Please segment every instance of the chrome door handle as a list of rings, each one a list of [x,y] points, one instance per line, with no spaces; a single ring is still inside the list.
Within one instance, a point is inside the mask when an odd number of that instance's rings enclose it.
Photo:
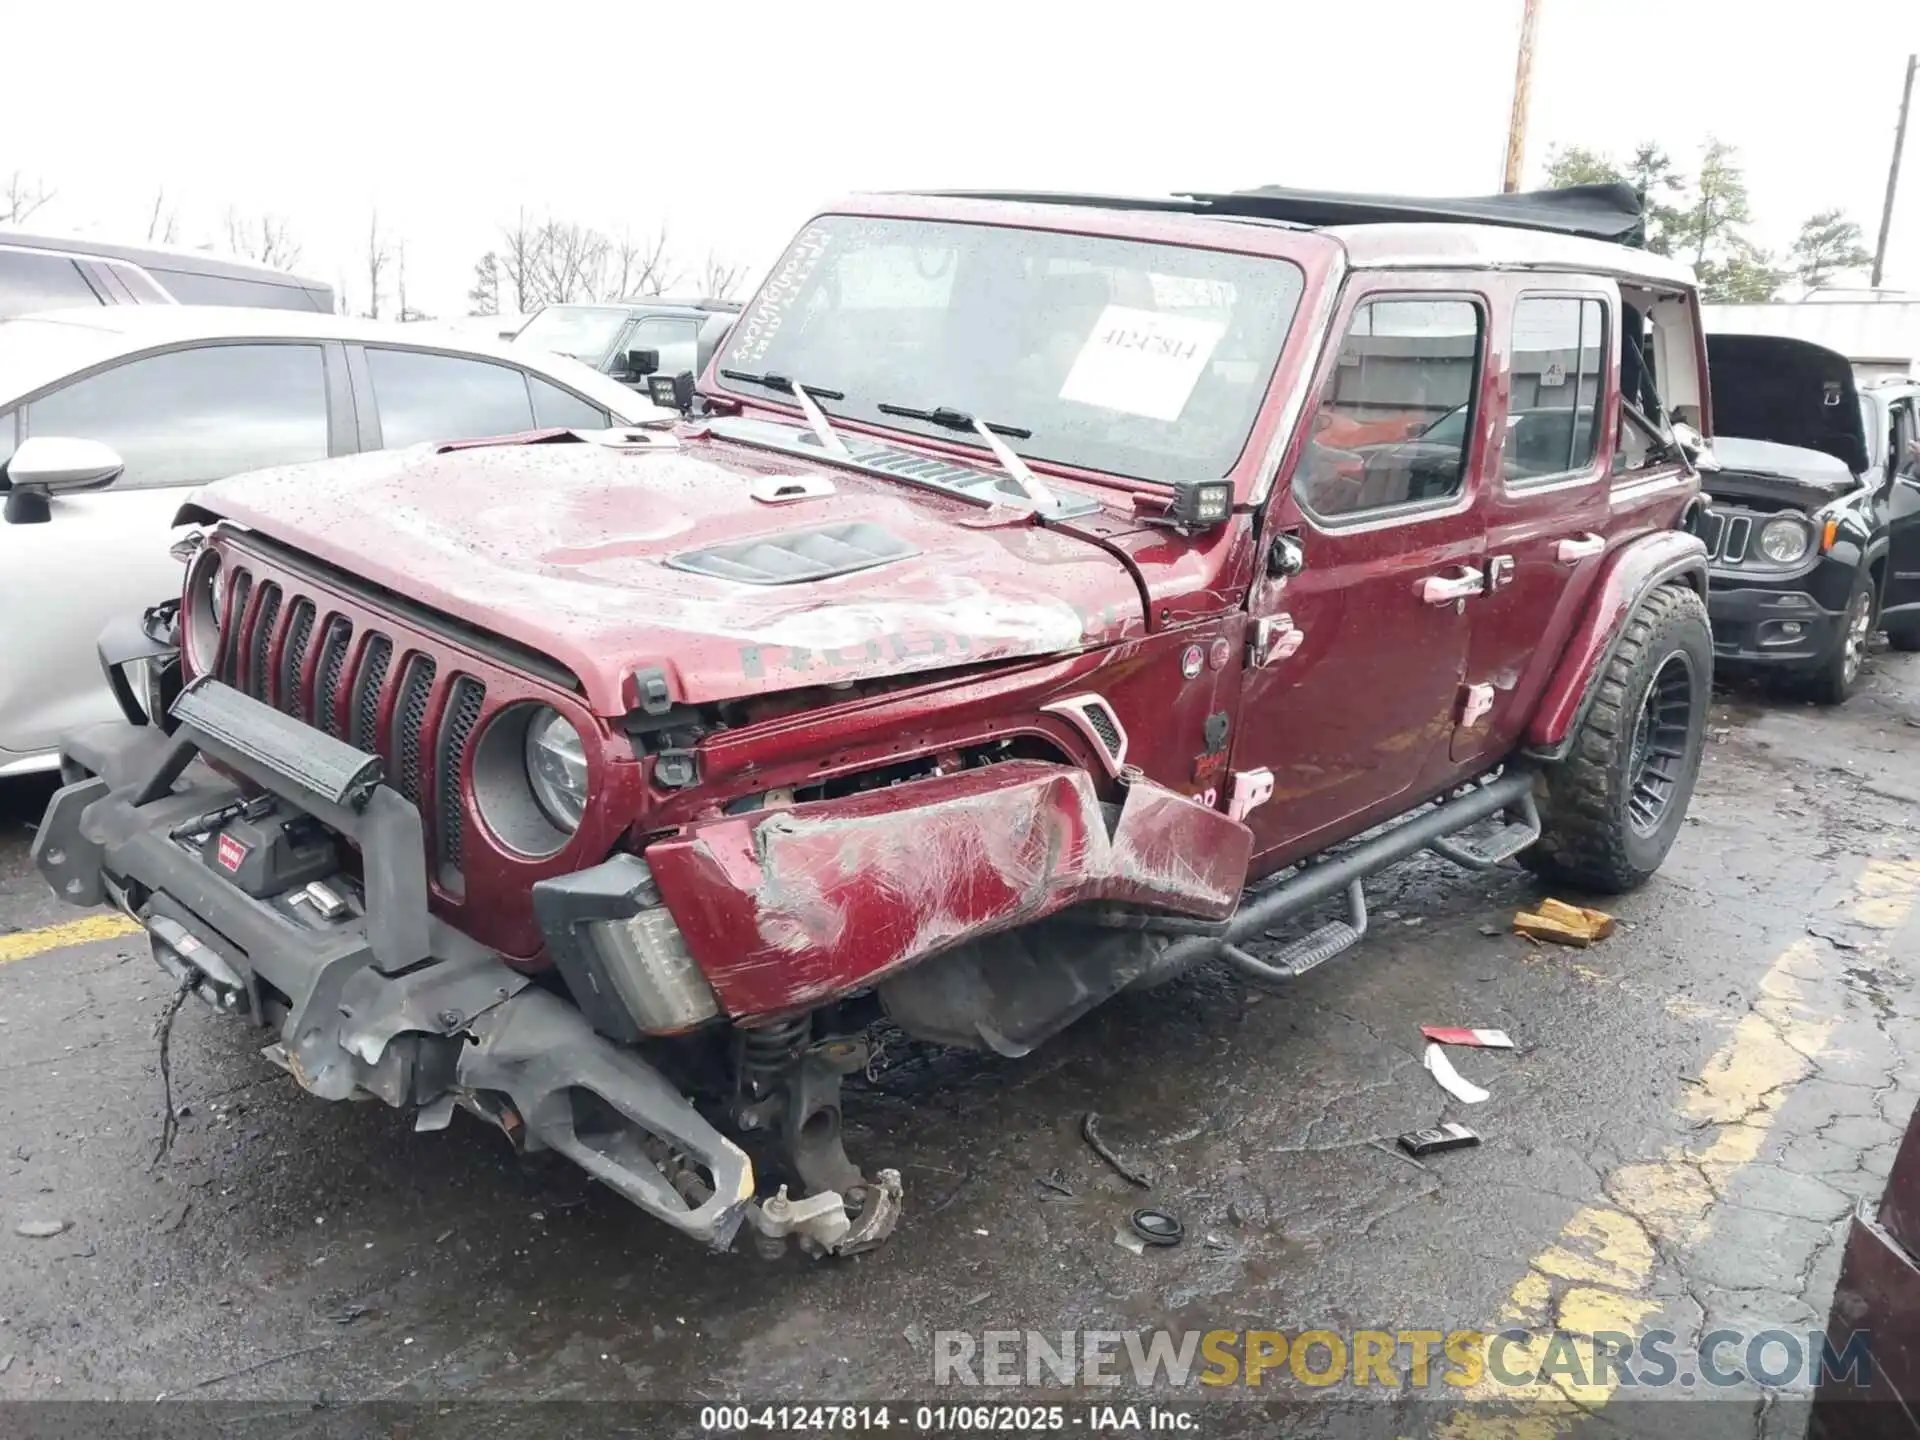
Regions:
[[[1605,538],[1597,534],[1587,533],[1580,536],[1560,540],[1555,547],[1555,556],[1558,562],[1564,565],[1572,565],[1601,554],[1606,546]]]
[[[1419,596],[1424,603],[1435,606],[1450,605],[1485,592],[1486,578],[1482,571],[1469,567],[1464,567],[1455,574],[1428,576],[1421,582]]]

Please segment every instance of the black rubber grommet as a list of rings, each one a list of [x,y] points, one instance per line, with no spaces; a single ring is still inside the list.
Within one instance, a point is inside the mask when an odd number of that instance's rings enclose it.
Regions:
[[[1149,1208],[1134,1210],[1131,1217],[1131,1226],[1135,1233],[1149,1245],[1162,1246],[1172,1246],[1178,1244],[1184,1236],[1184,1227],[1178,1219],[1169,1213]]]

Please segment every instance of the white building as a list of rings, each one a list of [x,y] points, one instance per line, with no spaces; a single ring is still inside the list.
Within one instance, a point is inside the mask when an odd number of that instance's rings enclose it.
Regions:
[[[1920,298],[1847,299],[1844,292],[1817,292],[1803,301],[1702,305],[1707,332],[1781,335],[1817,343],[1848,357],[1862,382],[1887,376],[1920,377]]]

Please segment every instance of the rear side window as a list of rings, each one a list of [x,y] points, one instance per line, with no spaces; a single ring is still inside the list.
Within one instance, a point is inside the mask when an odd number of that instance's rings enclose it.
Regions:
[[[103,260],[98,262],[109,270],[127,289],[135,303],[168,303],[171,297],[143,270],[136,266],[109,260]]]
[[[0,318],[52,309],[99,305],[103,303],[74,262],[68,256],[28,251],[0,249]]]
[[[1458,299],[1392,298],[1369,301],[1355,311],[1311,421],[1307,444],[1295,473],[1294,488],[1301,505],[1319,517],[1336,518],[1450,497],[1460,492],[1477,409],[1474,402],[1483,346],[1482,310],[1472,302]]]
[[[1520,299],[1514,313],[1508,420],[1503,456],[1504,474],[1511,480],[1525,480],[1582,471],[1592,464],[1597,450],[1597,418],[1601,405],[1606,347],[1604,302],[1596,298],[1534,296]]]
[[[191,271],[149,267],[154,277],[176,301],[182,304],[265,308],[310,311],[315,308],[306,292],[294,284],[283,284],[234,276],[212,275]]]
[[[249,470],[328,457],[327,406],[320,346],[243,344],[210,346],[138,358],[72,383],[31,403],[26,410],[27,434],[84,438],[103,442],[118,452],[126,467],[115,489],[197,485]]]
[[[526,378],[532,393],[534,422],[540,428],[596,429],[606,427],[611,423],[608,413],[565,390],[535,375],[528,374]]]
[[[368,347],[367,354],[384,447],[398,447],[422,442],[491,437],[535,428],[526,376],[514,367],[439,354]]]

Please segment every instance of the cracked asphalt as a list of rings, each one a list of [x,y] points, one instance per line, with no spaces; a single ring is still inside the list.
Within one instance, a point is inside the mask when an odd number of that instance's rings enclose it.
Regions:
[[[174,1031],[172,1071],[183,1118],[170,1156],[152,1165],[162,1112],[153,1025],[171,989],[137,944],[119,935],[35,950],[34,933],[83,918],[42,891],[26,851],[48,785],[0,788],[0,1398],[271,1401],[291,1434],[320,1406],[347,1400],[1007,1400],[1008,1392],[934,1390],[931,1362],[937,1331],[1523,1329],[1533,1337],[1666,1327],[1687,1343],[1715,1327],[1819,1329],[1829,1306],[1852,1208],[1877,1196],[1920,1092],[1920,1003],[1911,972],[1920,926],[1920,657],[1880,653],[1854,701],[1830,713],[1742,689],[1720,695],[1691,818],[1665,870],[1642,892],[1607,903],[1620,928],[1591,950],[1535,946],[1507,932],[1511,914],[1543,893],[1517,868],[1472,876],[1436,859],[1406,865],[1370,884],[1374,926],[1365,944],[1280,996],[1254,993],[1217,971],[1116,1001],[1020,1062],[893,1044],[849,1100],[850,1152],[905,1176],[907,1216],[882,1251],[833,1264],[703,1254],[563,1167],[525,1165],[468,1116],[429,1136],[382,1106],[314,1102],[258,1057],[253,1033],[189,1005]],[[1605,1385],[1495,1391],[1483,1385],[1438,1404],[1364,1396],[1404,1434],[1682,1433],[1672,1411]],[[1203,1434],[1333,1433],[1340,1405],[1278,1370],[1267,1387],[1154,1395],[1204,1416]],[[1797,1434],[1804,1390],[1746,1382],[1684,1412],[1700,1433]],[[1422,1070],[1422,1023],[1504,1027],[1517,1049],[1452,1053],[1492,1099],[1461,1107]],[[1484,1143],[1414,1165],[1378,1142],[1452,1118],[1472,1125]],[[1135,1255],[1114,1237],[1142,1203],[1181,1217],[1185,1242]],[[1154,1180],[1141,1192],[1095,1157],[1080,1136],[1091,1109],[1108,1144]],[[1265,1392],[1301,1402],[1284,1423],[1247,1402]],[[47,1239],[15,1233],[31,1220],[66,1223]],[[1542,1395],[1571,1407],[1526,1418]]]

